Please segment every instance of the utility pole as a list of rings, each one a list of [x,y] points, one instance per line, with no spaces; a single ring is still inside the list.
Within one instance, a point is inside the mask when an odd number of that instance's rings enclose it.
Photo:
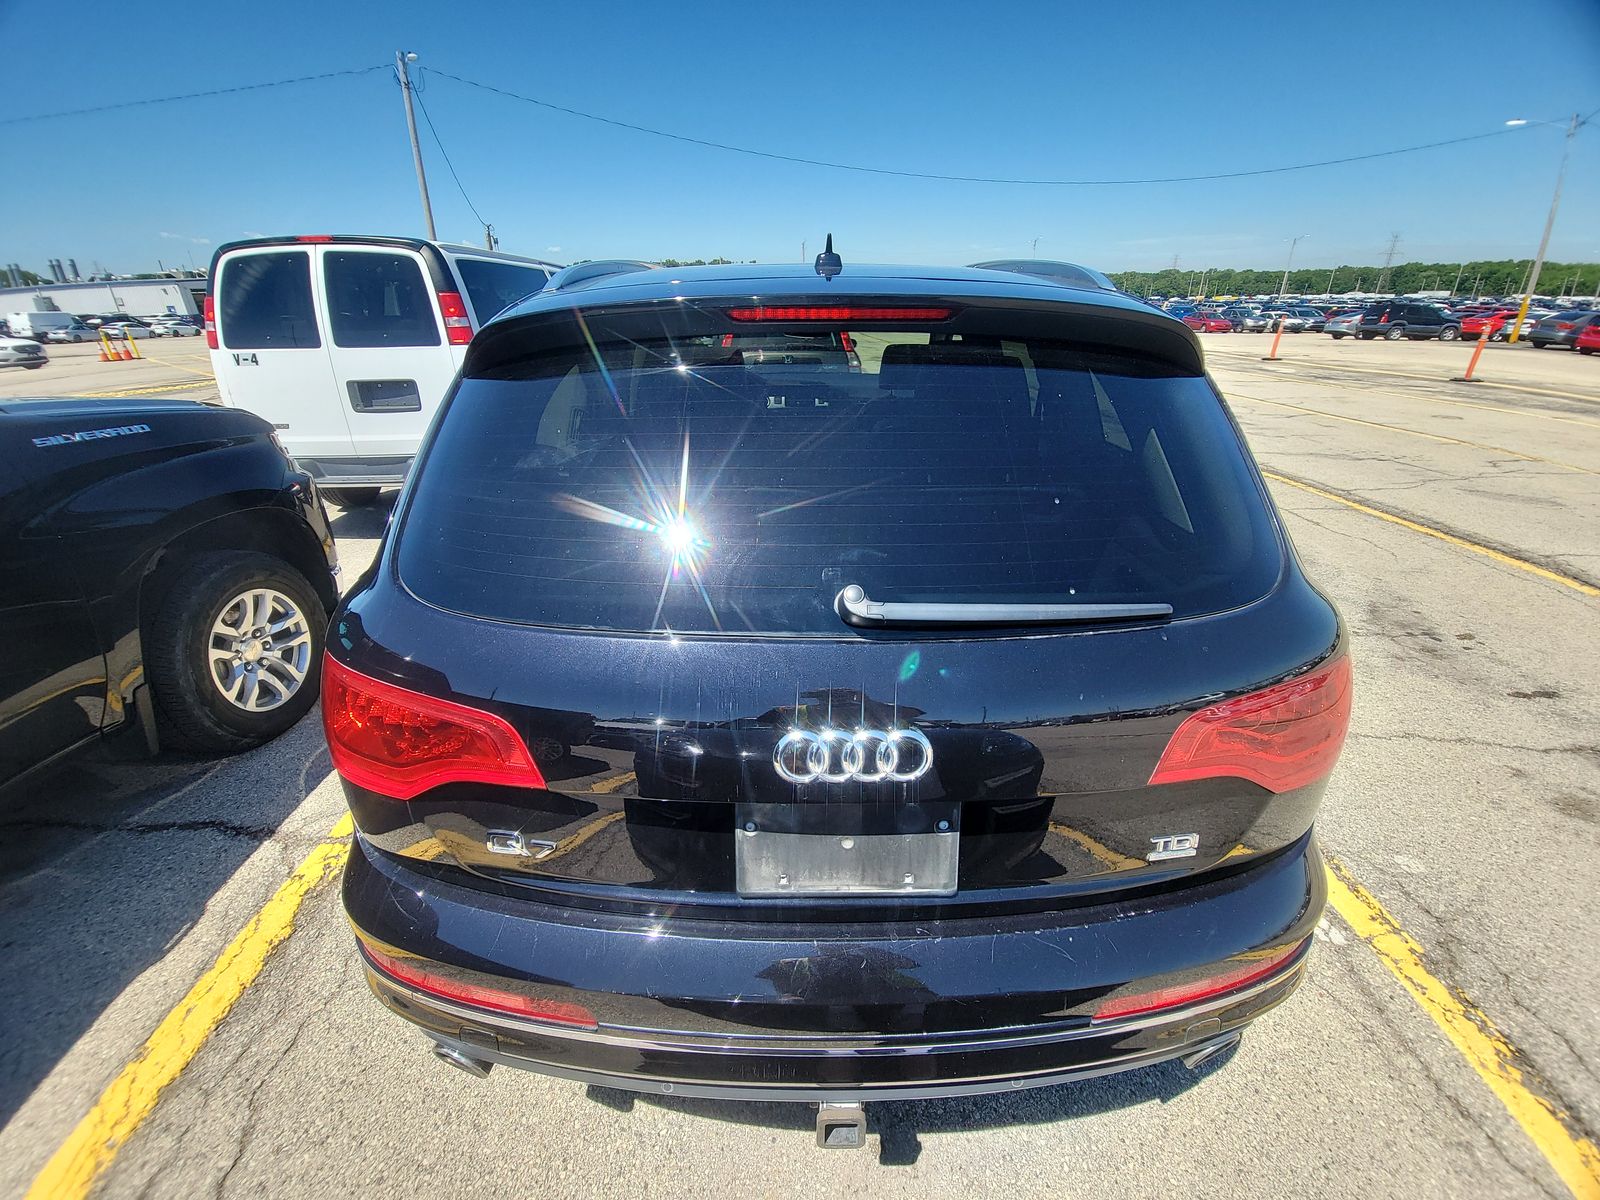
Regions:
[[[429,241],[437,241],[437,237],[414,114],[412,90],[413,86],[408,73],[408,63],[417,61],[418,55],[401,50],[396,52],[397,71],[402,90],[409,137]]]
[[[1571,144],[1582,122],[1580,115],[1575,113],[1569,123],[1565,137],[1562,156],[1554,193],[1535,260],[1531,268],[1524,294],[1517,316],[1507,340],[1510,344],[1517,341],[1543,265],[1554,222],[1560,202]]]
[[[1389,280],[1390,270],[1401,235],[1397,232],[1392,234],[1385,258],[1384,265],[1375,291],[1379,294],[1385,293]]]
[[[1450,296],[1453,298],[1459,285],[1460,280],[1463,273],[1465,264],[1461,263],[1458,269],[1457,275],[1451,289]]]
[[[1333,295],[1334,281],[1337,269],[1335,268],[1331,270],[1326,294],[1330,297]]]
[[[1032,239],[1032,251],[1030,257],[1035,259],[1037,256],[1037,247],[1038,243],[1041,239],[1041,235]]]
[[[1293,254],[1299,240],[1306,238],[1310,234],[1301,234],[1291,239],[1290,249],[1278,294],[1281,299],[1286,294]]]
[[[802,248],[801,263],[803,264],[807,262],[807,241],[802,239]]]
[[[491,223],[484,223],[485,243],[486,250],[493,251],[497,249],[498,241],[493,232],[494,228]]]

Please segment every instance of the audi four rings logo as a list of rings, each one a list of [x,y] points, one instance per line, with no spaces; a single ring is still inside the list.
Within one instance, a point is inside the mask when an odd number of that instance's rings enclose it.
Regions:
[[[896,782],[910,782],[927,774],[933,764],[933,750],[927,737],[916,729],[860,729],[853,732],[831,728],[817,731],[793,729],[778,742],[772,760],[779,776],[793,783]]]

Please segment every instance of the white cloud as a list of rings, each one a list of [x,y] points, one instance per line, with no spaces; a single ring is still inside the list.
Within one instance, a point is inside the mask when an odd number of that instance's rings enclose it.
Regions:
[[[242,232],[241,236],[245,238],[260,238],[268,236],[263,231],[250,230]]]
[[[211,244],[211,239],[207,237],[187,235],[162,231],[158,235],[164,239],[175,240],[200,245],[207,245]]]
[[[560,253],[563,247],[556,245],[547,246],[546,251],[548,253]]]

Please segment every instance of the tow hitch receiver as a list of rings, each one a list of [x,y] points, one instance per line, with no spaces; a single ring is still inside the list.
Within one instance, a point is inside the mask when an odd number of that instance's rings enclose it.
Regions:
[[[818,1107],[816,1126],[817,1145],[822,1148],[843,1149],[859,1149],[865,1145],[866,1133],[866,1118],[862,1103],[836,1102],[821,1102]]]

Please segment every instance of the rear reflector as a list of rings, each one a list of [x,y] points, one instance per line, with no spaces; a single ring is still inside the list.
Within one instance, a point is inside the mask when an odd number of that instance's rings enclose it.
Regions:
[[[204,298],[203,305],[203,319],[208,348],[213,349],[219,349],[218,334],[215,319],[214,297],[208,293]]]
[[[947,320],[954,310],[948,308],[926,307],[800,306],[761,306],[728,309],[727,314],[731,320],[743,322],[841,322],[858,321],[877,322],[892,321],[925,322]]]
[[[1203,708],[1189,716],[1174,733],[1149,780],[1151,785],[1215,777],[1239,777],[1279,794],[1326,777],[1335,764],[1347,730],[1351,708],[1351,674],[1348,656],[1342,656],[1304,675],[1248,695]]]
[[[492,714],[408,690],[367,677],[325,656],[322,680],[323,721],[334,767],[342,776],[361,787],[401,801],[444,783],[468,781],[542,789],[546,782],[520,736],[505,720]]]
[[[1225,970],[1191,982],[1114,998],[1103,1002],[1094,1009],[1092,1017],[1098,1020],[1136,1015],[1193,1004],[1257,982],[1275,972],[1294,956],[1304,944],[1303,939],[1267,957],[1239,963]]]
[[[452,345],[466,345],[472,340],[473,332],[462,297],[459,293],[440,292],[438,298],[446,329],[448,343]]]
[[[599,1026],[592,1012],[580,1005],[559,1001],[536,999],[502,989],[451,979],[412,960],[401,959],[381,952],[363,942],[363,951],[378,969],[402,983],[433,996],[477,1007],[537,1020],[592,1030]]]

